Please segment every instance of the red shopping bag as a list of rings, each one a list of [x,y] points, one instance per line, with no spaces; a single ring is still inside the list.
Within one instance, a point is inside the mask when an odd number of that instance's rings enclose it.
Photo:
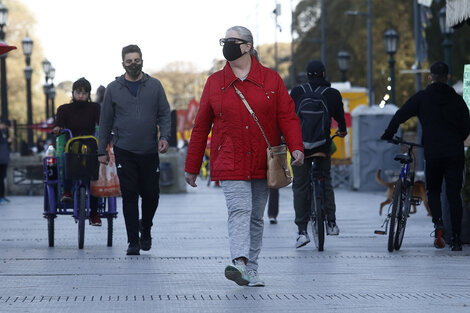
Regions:
[[[99,173],[99,178],[95,181],[91,181],[90,187],[90,191],[93,196],[98,197],[105,197],[120,196],[121,194],[120,185],[117,173],[115,162],[115,158],[112,143],[107,148],[110,159],[108,165],[100,164]]]

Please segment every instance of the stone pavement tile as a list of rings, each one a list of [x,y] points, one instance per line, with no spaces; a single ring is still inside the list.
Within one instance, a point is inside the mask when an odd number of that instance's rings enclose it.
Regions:
[[[223,270],[229,259],[225,201],[220,188],[206,186],[201,181],[198,188],[188,190],[187,194],[161,195],[159,208],[155,217],[153,233],[154,243],[151,250],[139,256],[125,256],[126,239],[120,199],[118,203],[119,215],[114,224],[114,247],[106,247],[106,221],[101,228],[86,225],[84,249],[79,251],[77,241],[77,225],[70,216],[60,216],[56,218],[55,247],[47,248],[47,223],[42,217],[42,197],[13,197],[10,204],[0,206],[0,312],[241,312],[442,312],[468,312],[470,303],[470,273],[468,269],[469,247],[465,246],[462,252],[452,252],[447,249],[437,250],[432,246],[432,224],[423,207],[418,207],[418,213],[410,218],[401,250],[390,253],[386,249],[387,237],[373,234],[385,218],[378,216],[378,208],[384,197],[382,193],[362,193],[346,190],[336,190],[337,206],[337,221],[341,231],[339,236],[326,238],[325,251],[319,253],[312,243],[300,249],[294,249],[296,231],[290,186],[280,191],[280,214],[276,226],[265,222],[264,245],[260,257],[260,275],[266,282],[266,288],[240,287],[224,278]]]

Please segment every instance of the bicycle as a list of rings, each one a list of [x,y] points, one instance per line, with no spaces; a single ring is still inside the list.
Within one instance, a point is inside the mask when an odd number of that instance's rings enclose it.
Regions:
[[[410,168],[410,164],[414,161],[414,155],[412,151],[413,147],[423,147],[423,145],[405,141],[400,137],[394,137],[394,139],[387,141],[394,144],[399,144],[407,146],[407,152],[398,154],[394,157],[394,161],[399,161],[401,164],[400,176],[395,185],[392,199],[387,216],[382,226],[382,228],[385,224],[385,229],[388,229],[388,251],[399,250],[402,244],[406,227],[407,220],[410,215],[411,204],[420,205],[421,197],[412,196],[412,192],[414,184],[415,174]],[[386,230],[376,230],[374,234],[386,235]]]
[[[78,225],[78,245],[79,249],[83,249],[84,245],[85,227],[85,220],[89,218],[91,208],[90,199],[90,179],[98,174],[98,164],[96,151],[85,151],[96,144],[96,138],[90,136],[80,137],[73,137],[71,131],[67,129],[63,129],[60,135],[68,134],[71,139],[66,143],[70,143],[74,140],[84,140],[85,144],[81,150],[74,153],[61,153],[57,156],[46,156],[43,161],[44,187],[44,211],[43,216],[47,219],[48,229],[48,243],[49,247],[54,247],[54,221],[57,215],[71,215]],[[108,220],[107,246],[112,246],[113,238],[113,219],[117,217],[117,204],[116,197],[98,198],[98,214]],[[73,199],[72,203],[65,203],[60,200],[61,191],[64,187],[65,177],[71,180],[71,190],[73,195]]]
[[[304,158],[306,159],[313,158],[312,165],[309,174],[309,179],[308,200],[310,204],[310,208],[309,212],[312,231],[313,240],[319,252],[324,250],[325,232],[325,226],[327,223],[327,215],[324,206],[325,201],[324,190],[324,174],[316,167],[316,163],[321,159],[327,157],[327,154],[323,152],[317,152]],[[332,140],[339,135],[335,134],[330,139]]]

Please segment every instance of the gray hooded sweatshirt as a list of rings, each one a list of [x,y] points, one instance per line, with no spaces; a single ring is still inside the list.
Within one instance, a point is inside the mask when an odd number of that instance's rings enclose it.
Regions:
[[[138,154],[150,154],[158,152],[158,140],[163,139],[168,140],[170,133],[170,129],[171,121],[169,104],[167,100],[165,92],[160,81],[144,73],[144,74],[135,98],[128,88],[125,81],[124,75],[117,78],[107,86],[101,109],[100,121],[99,126],[98,154],[102,155],[107,153],[106,148],[111,139],[111,130],[113,133],[113,144],[122,149]],[[157,126],[159,126],[160,138],[157,138],[158,134]]]

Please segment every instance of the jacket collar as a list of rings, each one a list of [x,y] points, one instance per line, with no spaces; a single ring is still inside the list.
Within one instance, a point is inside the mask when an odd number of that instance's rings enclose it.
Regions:
[[[125,74],[122,75],[117,77],[116,76],[116,81],[120,83],[121,86],[126,86],[125,79]],[[143,76],[141,80],[141,83],[145,85],[145,82],[151,77],[148,74],[144,73],[143,72]]]
[[[257,59],[253,56],[250,57],[252,61],[250,70],[246,79],[244,79],[252,82],[261,87],[263,87],[263,80],[262,69],[263,67]],[[227,61],[222,71],[224,79],[223,85],[223,89],[229,88],[235,81],[239,79],[234,74],[232,70],[229,62]]]

